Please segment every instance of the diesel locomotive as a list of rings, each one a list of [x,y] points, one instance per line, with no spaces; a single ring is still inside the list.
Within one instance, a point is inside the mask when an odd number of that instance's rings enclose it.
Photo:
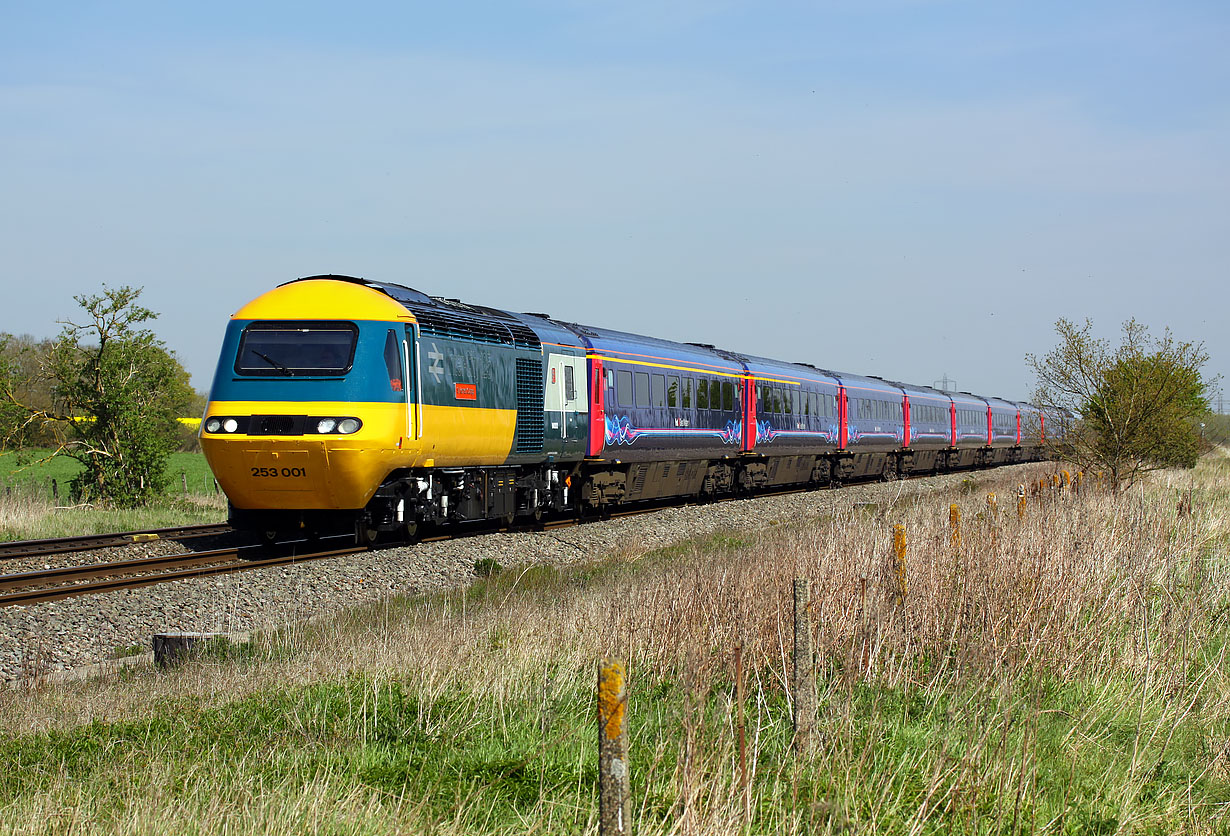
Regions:
[[[601,514],[618,505],[672,497],[708,498],[790,486],[820,486],[857,478],[885,478],[1036,460],[1043,455],[1047,416],[1031,405],[745,355],[712,345],[679,343],[434,297],[405,286],[327,274],[286,282],[237,310],[227,328],[200,433],[201,446],[230,503],[230,524],[274,539],[352,529],[363,543],[387,534],[413,538],[421,525],[540,519],[546,513]]]

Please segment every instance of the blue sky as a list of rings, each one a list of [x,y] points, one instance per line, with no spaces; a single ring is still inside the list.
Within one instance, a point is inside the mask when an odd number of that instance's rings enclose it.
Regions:
[[[964,389],[1022,399],[1033,386],[1023,355],[1053,346],[1055,318],[1091,319],[1112,339],[1128,317],[1207,345],[1210,375],[1230,372],[1226,271],[1230,223],[1230,8],[1223,3],[877,2],[557,2],[465,4],[216,3],[194,6],[148,2],[21,4],[0,0],[0,330],[49,337],[75,311],[71,296],[122,283],[145,287],[144,302],[161,313],[155,327],[204,390],[209,384],[226,318],[246,300],[291,277],[334,272],[411,285],[428,293],[856,372],[929,383],[946,374]]]

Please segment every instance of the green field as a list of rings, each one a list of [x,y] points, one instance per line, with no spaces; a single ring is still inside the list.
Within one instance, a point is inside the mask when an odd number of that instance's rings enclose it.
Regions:
[[[0,485],[22,489],[26,491],[41,490],[50,498],[53,480],[57,483],[62,497],[67,497],[69,483],[81,471],[81,464],[64,455],[48,458],[50,451],[44,450],[0,453]],[[209,495],[214,493],[213,477],[202,453],[177,452],[172,454],[167,469],[170,494],[182,495],[186,479],[188,494]]]
[[[65,456],[46,459],[47,451],[0,454],[0,541],[40,539],[167,527],[190,524],[223,522],[226,518],[226,498],[215,491],[212,475],[201,453],[174,453],[168,466],[168,495],[146,507],[128,509],[82,505],[72,498],[70,483],[80,470],[80,464]],[[183,491],[186,479],[188,492]]]

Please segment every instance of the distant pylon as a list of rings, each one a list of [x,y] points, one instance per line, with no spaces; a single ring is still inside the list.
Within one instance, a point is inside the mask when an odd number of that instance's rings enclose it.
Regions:
[[[955,390],[956,381],[948,378],[946,372],[941,379],[933,382],[933,387],[945,392],[949,392]]]

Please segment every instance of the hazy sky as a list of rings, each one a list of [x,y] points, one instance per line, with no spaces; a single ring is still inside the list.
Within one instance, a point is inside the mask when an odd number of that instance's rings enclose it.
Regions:
[[[1090,318],[1110,338],[1128,316],[1207,344],[1210,375],[1230,372],[1226,271],[1230,223],[1230,4],[1211,2],[928,2],[702,2],[280,3],[0,3],[0,331],[49,336],[76,310],[71,297],[112,285],[142,285],[159,333],[205,390],[227,318],[248,299],[292,277],[334,272],[400,283],[437,295],[857,372],[929,384],[946,374],[964,389],[1022,399],[1033,386],[1023,355],[1052,347],[1056,317]]]

